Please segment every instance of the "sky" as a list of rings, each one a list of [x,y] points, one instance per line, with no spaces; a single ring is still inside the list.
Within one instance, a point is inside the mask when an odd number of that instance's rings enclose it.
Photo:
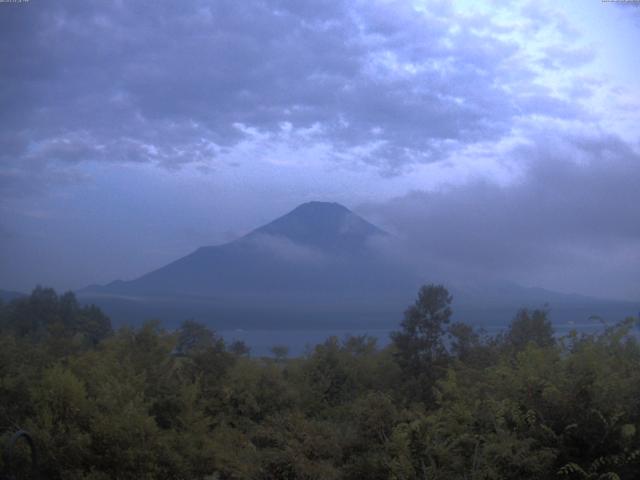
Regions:
[[[172,1],[25,0],[0,4],[0,288],[27,291],[40,284],[63,290],[136,277],[204,246],[228,242],[310,200],[337,201],[407,242],[416,254],[432,257],[460,272],[480,278],[488,274],[530,285],[603,297],[640,299],[640,75],[636,47],[640,42],[640,4],[594,0],[558,1],[229,0],[176,2]]]

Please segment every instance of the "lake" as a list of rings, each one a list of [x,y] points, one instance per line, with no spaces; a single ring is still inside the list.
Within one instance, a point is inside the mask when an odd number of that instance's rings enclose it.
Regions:
[[[223,336],[227,343],[238,340],[244,341],[251,350],[251,356],[272,356],[271,349],[275,345],[288,347],[290,356],[301,356],[318,344],[323,342],[332,335],[342,339],[349,336],[367,335],[376,338],[379,347],[383,347],[389,344],[390,340],[389,336],[391,332],[401,327],[397,326],[393,328],[355,329],[293,329],[271,330],[244,330],[240,329],[230,330],[222,330],[218,333]],[[583,333],[593,333],[604,328],[603,324],[599,322],[592,323],[573,323],[553,324],[557,336],[563,336],[574,330]],[[493,335],[506,328],[504,325],[482,326],[487,333]]]

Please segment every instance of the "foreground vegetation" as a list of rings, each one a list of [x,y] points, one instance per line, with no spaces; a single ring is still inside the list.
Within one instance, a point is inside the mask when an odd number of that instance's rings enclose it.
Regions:
[[[640,479],[640,345],[633,334],[637,321],[629,319],[593,335],[575,333],[556,339],[546,311],[519,311],[507,331],[491,338],[464,324],[451,323],[450,295],[440,286],[423,286],[388,348],[380,349],[371,337],[329,338],[304,357],[288,359],[282,349],[275,358],[252,358],[243,343],[228,344],[202,325],[186,321],[178,332],[165,332],[157,322],[112,331],[109,320],[96,308],[80,307],[71,293],[59,296],[49,289],[36,289],[31,296],[0,307],[0,433],[26,428],[37,440],[43,479],[485,479]]]

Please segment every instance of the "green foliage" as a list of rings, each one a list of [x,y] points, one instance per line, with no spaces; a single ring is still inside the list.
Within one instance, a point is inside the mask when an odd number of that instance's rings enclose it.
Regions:
[[[175,351],[177,355],[191,355],[200,353],[214,347],[216,340],[215,335],[204,325],[198,322],[191,320],[185,320],[178,331],[178,342]]]
[[[2,307],[2,313],[0,317],[0,329],[10,332],[17,337],[31,340],[37,342],[47,340],[47,347],[63,352],[85,346],[94,346],[112,333],[110,320],[95,306],[80,306],[72,292],[68,292],[58,297],[53,289],[38,287],[29,296],[23,299],[17,299]]]
[[[507,343],[510,346],[516,351],[522,350],[527,344],[532,343],[539,347],[545,347],[553,345],[555,341],[554,337],[553,328],[548,317],[548,311],[543,309],[537,309],[532,312],[526,309],[521,309],[517,314],[509,327],[506,337]]]
[[[428,285],[420,289],[416,302],[405,311],[404,318],[401,324],[402,330],[391,334],[392,340],[396,348],[396,359],[403,372],[410,381],[409,385],[411,394],[423,400],[428,401],[432,400],[432,389],[436,380],[441,376],[448,357],[444,342],[445,327],[449,323],[452,312],[450,305],[453,299],[444,286]]]
[[[165,332],[156,321],[112,332],[106,318],[98,309],[79,306],[72,295],[57,296],[51,289],[36,289],[31,297],[0,306],[0,430],[7,433],[26,427],[36,438],[44,479],[421,479],[640,479],[640,345],[634,333],[637,321],[629,319],[591,335],[573,333],[555,340],[547,311],[519,311],[506,333],[487,338],[466,324],[449,324],[451,296],[442,286],[422,288],[389,347],[380,349],[372,337],[329,338],[301,358],[290,358],[279,350],[276,357],[250,358],[245,345],[227,345],[216,333],[193,321],[185,322],[177,332]],[[7,464],[0,458],[0,475]]]

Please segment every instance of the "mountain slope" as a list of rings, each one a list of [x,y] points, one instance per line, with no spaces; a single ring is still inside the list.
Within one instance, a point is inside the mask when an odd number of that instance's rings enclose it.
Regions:
[[[131,281],[117,281],[104,286],[91,286],[77,293],[83,301],[98,304],[118,323],[155,317],[171,324],[192,317],[210,323],[219,328],[239,327],[342,326],[355,325],[366,326],[395,324],[421,284],[439,280],[428,278],[429,273],[395,262],[378,247],[391,236],[337,203],[310,202],[230,243],[204,247],[167,265]],[[567,319],[576,320],[592,314],[634,312],[633,306],[616,303],[613,308],[588,298],[522,287],[509,282],[485,283],[468,285],[447,283],[454,296],[454,308],[465,320],[477,323],[505,323],[521,306],[538,307],[548,302]]]

